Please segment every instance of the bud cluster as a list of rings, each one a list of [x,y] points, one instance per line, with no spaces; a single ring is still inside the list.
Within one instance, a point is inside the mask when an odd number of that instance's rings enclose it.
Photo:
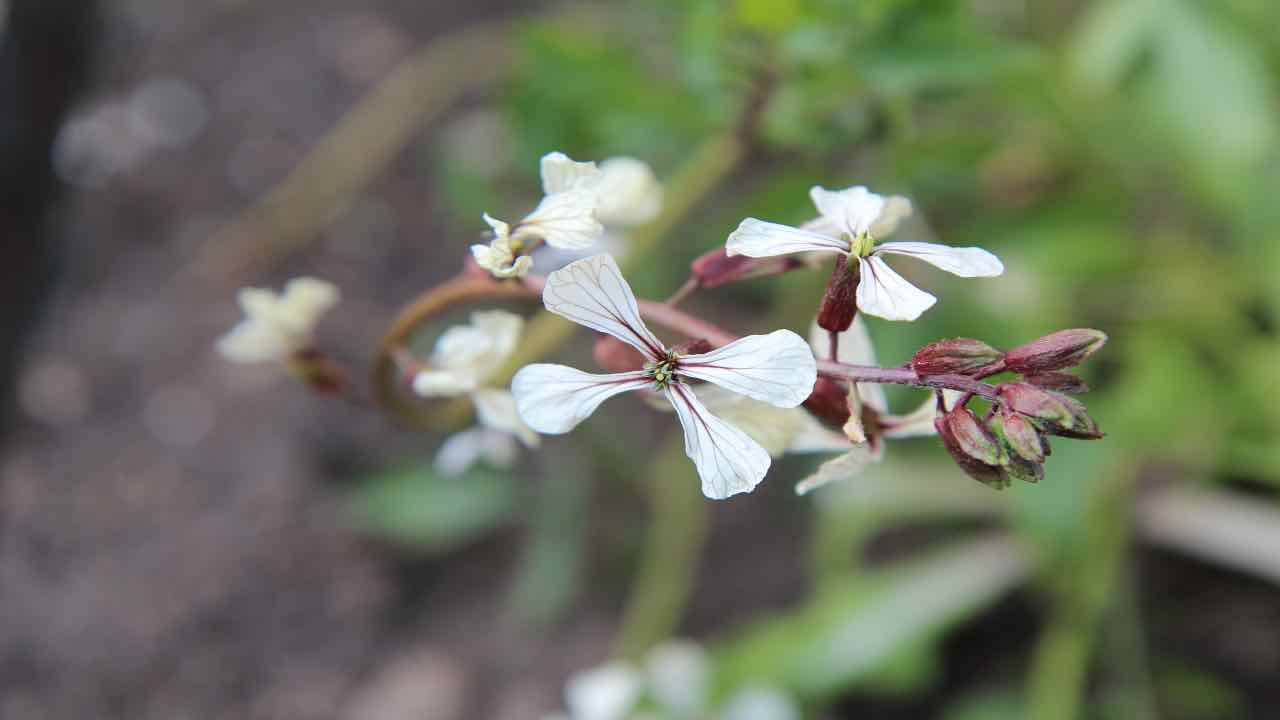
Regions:
[[[1087,386],[1076,376],[1058,371],[1080,364],[1105,343],[1106,335],[1096,330],[1074,329],[1051,334],[1004,353],[976,339],[960,338],[935,342],[917,352],[909,365],[919,376],[962,375],[981,378],[1009,370],[1022,376],[1020,381],[997,384],[992,410],[982,421],[963,404],[937,417],[934,424],[947,450],[959,466],[972,477],[999,490],[1008,486],[1013,478],[1035,483],[1044,477],[1044,459],[1050,454],[1049,435],[1094,440],[1104,436],[1082,403],[1066,395],[1087,392]]]

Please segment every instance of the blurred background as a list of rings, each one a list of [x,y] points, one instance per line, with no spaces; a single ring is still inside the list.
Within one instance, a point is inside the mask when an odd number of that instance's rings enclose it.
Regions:
[[[696,639],[711,654],[716,698],[755,683],[782,690],[811,718],[1263,718],[1280,708],[1280,281],[1280,4],[1267,0],[745,0],[563,5],[532,2],[0,0],[0,605],[0,718],[536,718],[562,707],[566,677],[673,636]],[[933,439],[900,442],[868,473],[802,498],[791,487],[823,458],[784,457],[756,493],[716,504],[703,500],[670,419],[617,399],[590,422],[506,470],[482,467],[449,479],[431,469],[446,423],[424,433],[370,407],[312,395],[274,368],[234,366],[212,352],[215,339],[239,320],[233,290],[310,273],[339,284],[344,301],[322,324],[319,341],[363,380],[379,338],[404,303],[457,272],[486,210],[511,220],[538,202],[537,158],[555,149],[582,160],[629,154],[649,162],[668,185],[663,232],[626,258],[638,294],[661,299],[746,215],[796,224],[812,217],[807,188],[859,184],[912,197],[921,217],[909,237],[992,249],[1009,269],[996,281],[966,281],[903,267],[942,301],[916,324],[869,323],[882,363],[899,364],[926,341],[965,335],[1008,347],[1064,327],[1099,327],[1112,342],[1084,368],[1103,442],[1057,442],[1043,482],[997,493],[963,476]],[[806,330],[827,274],[801,272],[699,293],[687,307],[735,331]],[[553,355],[589,367],[591,338],[580,331]],[[914,407],[920,391],[891,389],[898,409]],[[414,341],[429,351],[437,326]]]

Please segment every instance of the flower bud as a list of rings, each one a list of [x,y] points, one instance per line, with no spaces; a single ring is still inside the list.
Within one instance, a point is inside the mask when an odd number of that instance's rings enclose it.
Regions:
[[[698,280],[702,287],[712,288],[729,283],[756,277],[778,274],[800,266],[801,262],[796,258],[789,256],[761,258],[754,258],[743,255],[727,256],[725,248],[721,247],[697,257],[691,264],[691,272]]]
[[[1003,489],[1009,485],[1009,477],[1002,466],[1007,463],[1007,454],[991,431],[985,427],[971,411],[964,407],[958,407],[935,419],[934,425],[947,450],[960,468],[971,477],[996,489]]]
[[[710,342],[705,339],[693,339],[678,344],[671,348],[671,352],[679,356],[687,356],[707,353],[712,351],[714,347]]]
[[[1056,372],[1043,372],[1023,376],[1023,380],[1043,389],[1070,394],[1082,394],[1089,391],[1089,386],[1079,377],[1068,373]]]
[[[645,359],[636,349],[612,336],[604,335],[598,338],[593,348],[593,356],[596,363],[602,368],[611,372],[627,372],[641,369],[644,365]]]
[[[1081,363],[1105,344],[1108,336],[1100,331],[1091,329],[1070,329],[1049,334],[1029,343],[1008,351],[1005,355],[1005,362],[1008,369],[1020,374],[1031,374],[1047,372],[1073,367]]]
[[[1103,437],[1095,422],[1088,414],[1084,405],[1063,394],[1039,388],[1027,382],[1001,384],[997,390],[1000,401],[1011,410],[1026,416],[1042,431],[1050,434],[1082,439],[1097,439]]]
[[[1029,420],[1023,416],[1007,408],[1002,406],[989,422],[988,426],[1012,454],[1033,463],[1043,463],[1045,456],[1044,447],[1039,433]]]
[[[828,378],[819,376],[809,397],[803,405],[812,415],[828,426],[839,429],[843,427],[851,418],[851,413],[845,389],[840,384]]]
[[[856,293],[859,281],[859,265],[852,259],[839,256],[821,303],[816,322],[822,328],[832,332],[843,332],[849,328],[857,312]]]
[[[955,338],[931,343],[915,353],[910,363],[913,370],[922,377],[954,374],[980,376],[999,371],[1001,367],[999,363],[1003,353],[989,345],[978,340],[969,338]]]
[[[322,394],[336,394],[342,391],[345,386],[345,373],[341,366],[316,349],[305,349],[292,354],[286,359],[285,364],[290,373],[306,384],[312,391]]]

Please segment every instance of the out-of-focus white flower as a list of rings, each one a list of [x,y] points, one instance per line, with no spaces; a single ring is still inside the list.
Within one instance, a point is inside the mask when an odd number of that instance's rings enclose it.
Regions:
[[[422,397],[454,397],[468,395],[472,401],[481,427],[459,433],[446,441],[437,455],[436,468],[444,474],[461,474],[480,458],[500,467],[510,466],[516,450],[509,438],[516,437],[527,447],[537,447],[540,438],[519,418],[514,398],[509,390],[488,386],[493,376],[514,350],[523,328],[523,318],[502,310],[472,312],[470,324],[450,327],[439,338],[425,368],[414,376],[412,387]]]
[[[732,720],[798,720],[801,716],[795,703],[783,691],[765,686],[747,686],[730,695],[718,709],[711,704],[711,666],[706,650],[690,641],[672,640],[657,646],[646,655],[643,672],[627,664],[613,663],[572,676],[566,686],[566,703],[569,713],[546,716],[543,720]]]
[[[771,463],[768,452],[741,430],[716,416],[697,398],[687,381],[699,379],[780,407],[797,407],[810,395],[816,378],[816,364],[804,339],[787,330],[745,337],[707,353],[681,356],[666,347],[642,322],[636,299],[611,256],[598,255],[571,264],[549,275],[542,296],[546,309],[592,329],[609,334],[635,347],[647,359],[644,370],[604,375],[590,374],[562,365],[536,364],[523,367],[511,382],[520,415],[529,426],[541,433],[565,434],[589,416],[605,399],[629,390],[651,390],[663,393],[674,407],[684,431],[686,451],[698,470],[704,495],[715,500],[751,490],[763,479]]]
[[[313,331],[320,318],[339,301],[339,291],[333,284],[316,278],[305,277],[291,280],[282,293],[260,288],[245,288],[240,290],[237,298],[246,318],[220,339],[217,345],[219,352],[229,359],[238,362],[286,361],[292,355],[309,348],[313,340]]]
[[[650,221],[660,213],[663,203],[663,189],[652,169],[645,162],[629,157],[611,157],[600,163],[600,175],[594,187],[598,199],[597,218],[608,227],[627,227],[640,225]]]
[[[821,217],[799,228],[748,218],[727,239],[726,254],[759,258],[796,253],[823,252],[845,255],[850,263],[856,261],[860,275],[856,296],[857,308],[865,313],[891,320],[914,320],[937,301],[935,297],[917,288],[888,266],[882,256],[894,254],[911,256],[960,277],[993,277],[1003,273],[1003,265],[997,257],[985,250],[974,247],[957,248],[926,242],[893,242],[877,244],[880,239],[893,232],[901,221],[912,212],[908,199],[899,196],[883,197],[860,185],[835,192],[816,186],[809,193]]]
[[[644,687],[642,674],[630,665],[623,663],[613,663],[574,674],[566,684],[565,697],[567,709],[572,720],[625,720],[641,697]]]

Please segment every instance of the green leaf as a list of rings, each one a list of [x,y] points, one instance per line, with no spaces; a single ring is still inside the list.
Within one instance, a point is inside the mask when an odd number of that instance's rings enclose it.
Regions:
[[[506,473],[478,468],[457,477],[442,477],[426,467],[391,472],[373,477],[362,483],[352,499],[353,515],[358,526],[366,531],[431,551],[444,552],[476,539],[507,523],[514,514],[523,484]]]
[[[756,624],[717,652],[718,688],[727,689],[754,682],[781,686],[812,702],[834,697],[855,682],[867,680],[892,661],[904,659],[902,653],[927,641],[986,607],[1027,578],[1031,565],[1023,550],[1009,536],[995,535],[953,546],[896,568],[869,575],[855,575],[832,585],[801,610]]]

